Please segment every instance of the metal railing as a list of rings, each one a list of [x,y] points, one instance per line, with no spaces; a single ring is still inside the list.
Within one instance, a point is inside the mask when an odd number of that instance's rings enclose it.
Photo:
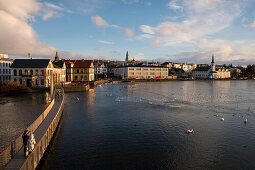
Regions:
[[[22,135],[24,133],[22,133],[4,150],[0,153],[0,169],[3,169],[16,154],[16,153],[20,151],[20,150],[23,146],[23,142]],[[26,129],[33,132],[34,132],[42,122],[48,114],[53,106],[54,104],[54,100],[52,100],[52,102],[50,104],[40,116]]]
[[[61,104],[54,118],[48,127],[46,131],[40,140],[38,141],[33,150],[27,158],[23,164],[20,168],[20,170],[35,169],[39,163],[45,152],[51,140],[58,125],[63,112],[64,104],[64,93],[63,96]]]

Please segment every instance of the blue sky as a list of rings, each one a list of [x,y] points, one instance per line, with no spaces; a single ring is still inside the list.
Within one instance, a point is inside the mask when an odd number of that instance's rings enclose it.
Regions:
[[[131,58],[138,60],[150,60],[198,63],[210,63],[210,55],[214,54],[218,63],[249,64],[255,64],[255,0],[50,0],[46,1],[40,0],[25,0],[21,1],[13,0],[2,0],[0,3],[0,22],[5,24],[0,27],[0,53],[6,53],[13,57],[25,57],[29,51],[34,58],[53,58],[57,50],[60,54],[60,57],[67,58],[82,58],[89,59],[94,58],[118,60],[124,60],[126,51],[128,50]]]

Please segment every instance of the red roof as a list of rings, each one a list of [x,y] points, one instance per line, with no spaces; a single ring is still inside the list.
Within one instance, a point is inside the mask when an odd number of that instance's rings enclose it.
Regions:
[[[93,60],[65,60],[66,63],[73,63],[74,64],[74,68],[90,68],[91,64],[92,62],[93,64]]]

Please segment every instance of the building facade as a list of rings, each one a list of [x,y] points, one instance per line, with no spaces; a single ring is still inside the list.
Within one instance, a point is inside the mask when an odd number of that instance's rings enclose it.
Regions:
[[[113,68],[114,76],[121,77],[124,79],[151,79],[162,78],[164,79],[169,78],[168,73],[168,68],[163,67],[143,66],[126,66],[122,67],[119,67]]]
[[[83,82],[88,81],[94,81],[94,65],[92,60],[87,60],[81,59],[83,60],[67,60],[65,61],[67,69],[67,81]]]
[[[7,81],[11,80],[11,69],[10,67],[13,62],[13,60],[9,59],[7,54],[0,54],[0,85],[2,85],[6,83]]]
[[[103,64],[97,64],[95,67],[95,75],[102,75],[107,74],[108,71],[106,66]]]
[[[62,69],[56,66],[52,63],[50,59],[15,59],[12,65],[11,66],[11,80],[16,81],[21,82],[19,83],[28,87],[41,88],[48,88],[50,87],[51,79],[53,79],[54,84],[58,84],[63,83],[63,78],[62,80],[63,73]]]
[[[227,79],[231,78],[231,71],[227,70],[229,69],[221,68],[217,68],[214,61],[214,54],[212,57],[212,61],[210,66],[206,66],[198,67],[194,70],[193,69],[192,75],[193,77],[201,79]]]

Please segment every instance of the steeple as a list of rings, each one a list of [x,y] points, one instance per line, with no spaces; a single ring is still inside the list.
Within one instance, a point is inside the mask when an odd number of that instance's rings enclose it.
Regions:
[[[125,62],[129,62],[129,54],[127,50]]]
[[[212,62],[210,63],[214,64],[214,53],[212,56]]]
[[[58,51],[57,53],[56,51],[55,60],[55,61],[59,61]]]

